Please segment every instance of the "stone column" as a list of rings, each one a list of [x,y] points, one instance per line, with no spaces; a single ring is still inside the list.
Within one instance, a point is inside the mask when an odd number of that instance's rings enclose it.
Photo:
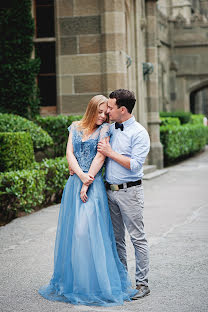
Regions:
[[[103,0],[101,7],[101,26],[102,58],[102,62],[103,84],[103,92],[107,97],[110,92],[116,89],[122,88],[126,88],[127,84],[127,78],[126,80],[127,70],[126,64],[125,41],[125,11],[124,0]]]
[[[171,111],[175,111],[176,109],[176,93],[177,95],[176,88],[176,82],[177,66],[176,62],[174,60],[174,36],[175,30],[174,32],[175,19],[171,17],[169,19],[169,32],[170,50],[170,58],[169,71],[170,69],[169,76],[170,94],[170,105]]]
[[[157,15],[156,0],[146,0],[146,18],[147,22],[146,45],[146,52],[147,62],[151,62],[154,66],[154,72],[149,77],[147,83],[147,96],[148,118],[148,129],[150,136],[151,143],[151,147],[149,155],[149,162],[152,164],[157,166],[157,168],[163,168],[163,148],[160,142],[160,125],[159,112],[158,77],[158,58],[157,35]]]
[[[179,15],[181,15],[185,18],[187,23],[190,23],[191,17],[191,4],[189,0],[174,0],[172,6],[172,13],[173,17],[175,17]]]
[[[200,13],[204,15],[208,18],[208,0],[200,0]]]

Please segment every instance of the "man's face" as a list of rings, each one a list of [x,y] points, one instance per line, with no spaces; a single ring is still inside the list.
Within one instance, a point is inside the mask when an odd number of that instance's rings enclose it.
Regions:
[[[120,107],[119,109],[116,103],[116,99],[115,98],[111,99],[112,98],[108,99],[108,106],[107,113],[109,114],[109,118],[111,121],[120,122],[121,118],[122,118],[121,109]]]

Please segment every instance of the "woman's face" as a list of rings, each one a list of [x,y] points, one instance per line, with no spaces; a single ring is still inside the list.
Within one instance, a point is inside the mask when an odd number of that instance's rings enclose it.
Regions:
[[[97,118],[96,125],[98,125],[98,126],[102,124],[106,121],[107,117],[107,103],[102,103],[101,105],[100,103],[98,110],[98,114]]]

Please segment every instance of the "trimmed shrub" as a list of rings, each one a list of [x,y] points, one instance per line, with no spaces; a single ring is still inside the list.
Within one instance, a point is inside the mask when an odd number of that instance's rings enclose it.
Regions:
[[[179,118],[181,124],[185,124],[189,122],[192,114],[189,112],[178,111],[174,112],[160,112],[160,117],[174,117]]]
[[[164,155],[165,165],[173,162],[176,160],[183,158],[187,156],[203,149],[206,144],[206,127],[202,125],[192,125],[188,124],[183,126],[164,126],[160,127],[160,138],[164,148]]]
[[[6,132],[8,133],[0,133],[0,160],[1,158],[0,167],[0,171],[4,171],[19,170],[28,168],[34,161],[34,154],[33,145],[31,137],[29,133],[23,132],[10,133]]]
[[[54,156],[64,156],[66,152],[66,147],[68,136],[68,129],[67,131],[68,126],[70,126],[73,121],[79,120],[83,117],[81,115],[75,116],[69,116],[60,115],[56,116],[52,116],[44,117],[37,116],[36,119],[37,124],[47,131],[53,139],[54,143]]]
[[[206,143],[208,146],[208,126],[205,127],[206,133]]]
[[[23,170],[0,173],[0,221],[8,222],[19,215],[23,212],[27,213],[45,206],[45,205],[59,202],[61,198],[62,192],[69,176],[68,164],[66,158],[60,158],[44,160],[42,163],[33,163],[31,170]]]
[[[39,71],[40,64],[40,60],[32,58],[31,57],[34,45],[33,41],[34,33],[34,21],[31,14],[32,10],[31,11],[32,0],[22,0],[20,1],[1,1],[8,3],[6,8],[2,2],[0,13],[0,48],[1,52],[0,57],[0,104],[1,102],[0,110],[1,112],[14,113],[27,117],[33,116],[39,113],[39,101],[36,81],[36,77]]]
[[[41,162],[42,163],[34,163],[34,167],[35,169],[43,171],[45,174],[45,182],[46,186],[44,191],[45,197],[45,203],[59,202],[61,198],[62,192],[69,176],[69,172],[67,159],[65,157],[63,158],[59,157],[61,158],[50,159],[46,159]]]
[[[35,123],[17,115],[9,114],[1,114],[0,112],[0,132],[20,132],[25,131],[30,133],[33,143],[34,149],[35,151],[40,150],[42,150],[52,145],[53,144],[53,140],[52,139],[47,132],[43,130],[40,126],[36,125]]]
[[[40,170],[21,170],[17,171],[14,171],[2,173],[0,175],[0,217],[1,221],[7,222],[16,217],[21,212],[31,212],[32,209],[36,209],[40,207],[43,203],[45,198],[44,189],[45,191],[45,175],[44,171]]]
[[[201,114],[192,114],[190,119],[189,123],[194,124],[199,124],[203,125],[203,120],[205,116]]]
[[[179,118],[173,117],[162,117],[160,118],[161,122],[160,126],[168,126],[166,125],[174,126],[178,126],[180,125],[180,121]]]

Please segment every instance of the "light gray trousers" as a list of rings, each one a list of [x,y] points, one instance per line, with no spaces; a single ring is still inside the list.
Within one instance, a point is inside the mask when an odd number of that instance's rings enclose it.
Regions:
[[[107,190],[108,200],[110,211],[114,232],[117,248],[118,254],[121,261],[127,269],[127,259],[125,239],[125,225],[128,232],[135,250],[136,267],[136,271],[135,275],[136,279],[136,285],[148,285],[148,277],[147,277],[149,269],[149,251],[147,241],[145,237],[143,219],[144,198],[143,187],[142,185],[138,185],[116,191]]]

